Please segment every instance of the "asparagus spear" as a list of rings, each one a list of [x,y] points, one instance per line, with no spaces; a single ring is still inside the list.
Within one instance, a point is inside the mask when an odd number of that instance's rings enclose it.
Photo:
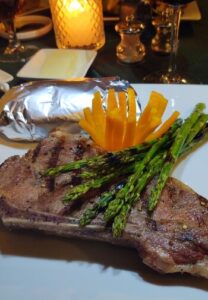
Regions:
[[[128,217],[130,211],[133,205],[138,201],[139,201],[141,193],[151,178],[152,178],[157,174],[159,173],[164,161],[167,154],[167,151],[164,152],[159,154],[154,157],[150,162],[147,167],[147,169],[140,178],[137,185],[128,196],[128,201],[125,202],[120,211],[118,215],[115,216],[112,227],[113,234],[115,237],[119,237],[125,227]]]
[[[135,173],[129,177],[127,182],[125,186],[118,192],[114,200],[110,202],[109,206],[108,207],[105,212],[104,217],[105,221],[107,222],[113,218],[118,214],[122,207],[124,203],[128,201],[129,194],[131,193],[138,184],[139,179],[145,167],[158,151],[168,142],[171,138],[175,131],[179,128],[180,124],[177,120],[172,126],[168,132],[160,139],[156,142],[153,145],[147,152],[142,161],[135,164]]]
[[[103,167],[98,170],[97,168],[92,168],[85,170],[84,170],[79,174],[76,175],[76,176],[86,180],[89,179],[97,177],[99,172],[99,176],[103,176],[114,172],[120,168],[121,168],[122,165],[122,169],[123,169],[132,165],[136,162],[134,161],[139,161],[144,158],[145,153],[140,153],[131,157],[131,159],[129,159],[128,163],[124,162],[119,165],[111,165],[113,166],[107,165],[103,165]],[[132,158],[132,162],[131,160]]]
[[[132,173],[134,169],[134,165],[129,165],[129,166],[123,169],[118,169],[115,171],[111,173],[100,177],[94,178],[82,184],[76,186],[71,189],[70,190],[64,197],[63,201],[66,203],[77,200],[78,199],[84,195],[90,190],[92,189],[96,189],[101,187],[105,184],[109,183],[112,180],[126,174]]]
[[[111,180],[118,174],[114,173],[112,173],[101,177],[100,177],[93,179],[90,180],[85,183],[78,185],[73,188],[67,193],[65,195],[63,201],[66,203],[70,203],[68,202],[74,201],[78,199],[85,194],[91,189],[94,189],[99,188],[110,181]]]
[[[55,176],[60,174],[65,173],[82,168],[88,166],[90,166],[94,164],[99,160],[100,156],[95,156],[93,157],[71,162],[60,166],[58,166],[54,168],[50,168],[43,174],[46,176]]]
[[[189,117],[185,120],[180,129],[170,150],[170,154],[173,159],[177,159],[184,144],[186,140],[189,135],[191,129],[194,124],[196,123],[204,109],[205,109],[205,104],[203,103],[198,103],[195,107],[195,108]]]
[[[199,131],[197,132],[196,130],[195,134],[196,133],[194,138],[188,143],[186,141],[184,146],[181,151],[180,156],[180,157],[186,154],[191,151],[195,148],[200,146],[206,142],[208,141],[208,127],[206,125],[207,123],[203,124],[205,125],[203,126],[201,126],[201,123],[200,124],[201,127],[204,127]]]
[[[192,142],[192,141],[199,132],[205,127],[206,123],[208,120],[208,114],[202,114],[196,122],[191,129],[185,142],[187,145]]]
[[[83,226],[84,226],[91,223],[92,220],[97,216],[99,212],[105,209],[118,191],[119,190],[122,188],[124,183],[122,182],[118,184],[113,186],[112,187],[109,191],[104,192],[101,196],[98,202],[95,203],[92,208],[87,209],[82,216],[80,220],[80,225]]]
[[[161,170],[156,186],[152,189],[148,202],[148,210],[151,211],[156,207],[158,200],[162,190],[163,189],[171,171],[172,171],[173,167],[181,152],[187,138],[192,127],[196,122],[199,118],[202,112],[205,108],[205,104],[201,103],[200,103],[198,104],[197,104],[194,110],[191,114],[185,121],[179,130],[177,134],[174,142],[170,149],[167,161],[164,164]]]
[[[134,161],[137,158],[136,155],[142,153],[146,152],[154,143],[154,141],[152,142],[147,143],[140,145],[139,145],[120,151],[113,153],[106,153],[102,155],[98,155],[90,158],[87,158],[80,160],[72,162],[53,168],[49,168],[44,174],[46,176],[55,176],[64,173],[79,169],[86,167],[90,168],[94,167],[97,169],[103,168],[105,166],[114,165],[118,165],[122,163],[126,163]]]

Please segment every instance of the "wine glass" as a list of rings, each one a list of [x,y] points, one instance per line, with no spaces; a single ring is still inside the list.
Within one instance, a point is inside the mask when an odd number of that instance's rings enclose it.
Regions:
[[[0,0],[0,22],[2,22],[8,35],[8,44],[7,46],[0,55],[0,62],[24,62],[28,59],[37,51],[37,47],[33,46],[26,46],[22,45],[20,41],[17,38],[16,30],[14,21],[15,15],[18,10],[24,1],[20,0]]]
[[[165,4],[165,8],[163,9],[169,9],[168,13],[170,20],[170,32],[171,30],[170,47],[171,47],[169,63],[168,68],[166,71],[162,70],[152,73],[144,77],[144,82],[155,83],[182,83],[184,84],[189,82],[190,81],[181,74],[179,72],[178,74],[176,60],[179,42],[178,36],[179,32],[180,22],[181,18],[181,14],[183,6],[189,2],[193,1],[191,0],[161,0],[160,2],[164,3]]]

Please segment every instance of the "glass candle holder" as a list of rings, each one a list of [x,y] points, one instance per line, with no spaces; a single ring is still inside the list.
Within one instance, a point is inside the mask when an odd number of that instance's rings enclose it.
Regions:
[[[56,42],[58,48],[68,48],[89,49],[93,49],[97,50],[103,46],[105,42],[104,26],[103,17],[102,0],[49,0],[52,16],[54,27]]]

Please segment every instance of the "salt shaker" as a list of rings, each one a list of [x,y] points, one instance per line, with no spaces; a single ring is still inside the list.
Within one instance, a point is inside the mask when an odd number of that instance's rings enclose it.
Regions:
[[[116,54],[119,60],[126,63],[132,63],[141,62],[143,59],[146,53],[145,47],[141,41],[140,40],[140,36],[142,32],[144,29],[144,23],[140,22],[135,19],[134,15],[131,15],[126,17],[125,21],[116,24],[115,29],[120,35],[121,39],[120,43],[117,45],[116,50]]]
[[[156,15],[153,19],[152,23],[156,30],[156,33],[151,42],[151,47],[153,51],[160,53],[167,53],[167,54],[171,52],[171,22],[170,17],[172,13],[170,8],[167,6],[160,6],[156,11]]]

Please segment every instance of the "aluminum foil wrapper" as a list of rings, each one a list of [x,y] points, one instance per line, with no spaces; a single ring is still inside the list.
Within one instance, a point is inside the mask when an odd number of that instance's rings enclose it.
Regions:
[[[1,111],[0,120],[0,132],[5,136],[10,139],[18,141],[38,141],[48,136],[49,131],[56,127],[65,123],[78,122],[82,114],[83,107],[91,107],[93,94],[97,91],[99,91],[105,100],[108,88],[113,88],[117,91],[126,91],[130,84],[126,81],[115,78],[102,78],[92,79],[88,78],[72,81],[47,80],[30,82],[15,87],[4,94],[0,101],[0,107]],[[137,112],[140,113],[140,104],[138,100]]]

